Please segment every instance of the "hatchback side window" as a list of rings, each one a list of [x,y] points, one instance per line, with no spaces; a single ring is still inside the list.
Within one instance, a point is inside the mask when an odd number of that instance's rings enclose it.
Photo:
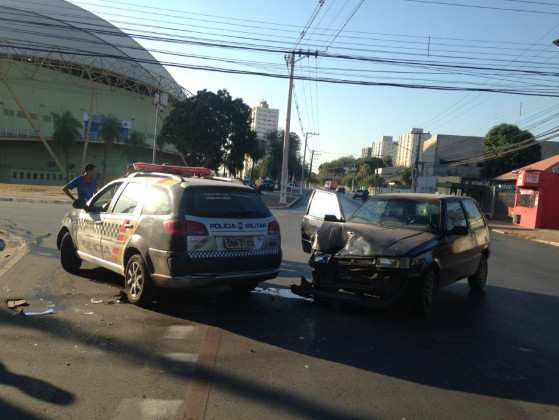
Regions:
[[[93,199],[90,204],[91,210],[95,212],[106,212],[108,209],[112,200],[122,183],[118,182],[109,185],[99,192]]]
[[[448,201],[446,205],[446,217],[447,231],[451,231],[458,226],[467,228],[468,224],[462,207],[459,201],[453,201]]]
[[[470,224],[471,229],[476,229],[485,226],[485,222],[479,210],[477,205],[476,205],[473,200],[463,200],[463,204]]]
[[[166,189],[159,187],[150,187],[148,194],[145,196],[143,209],[141,213],[148,215],[165,215],[171,213],[171,202],[168,191]]]
[[[323,219],[325,215],[335,215],[339,220],[342,217],[338,200],[337,194],[323,192],[321,191],[316,191],[311,201],[308,213],[309,216],[318,218]]]
[[[140,183],[129,183],[124,190],[118,199],[113,209],[113,213],[126,214],[134,213],[135,210],[139,203],[142,202],[143,196],[145,192],[145,185]]]

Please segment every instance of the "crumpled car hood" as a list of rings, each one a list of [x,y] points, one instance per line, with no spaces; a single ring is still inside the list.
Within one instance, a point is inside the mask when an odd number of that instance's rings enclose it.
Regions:
[[[435,238],[434,233],[402,228],[390,228],[373,225],[358,224],[349,223],[325,223],[318,229],[316,245],[317,249],[323,252],[334,253],[338,256],[355,256],[359,257],[374,256],[403,256],[413,249]]]

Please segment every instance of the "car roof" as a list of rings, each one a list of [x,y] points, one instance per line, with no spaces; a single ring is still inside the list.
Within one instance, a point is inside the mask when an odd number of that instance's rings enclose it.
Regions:
[[[255,191],[252,187],[239,183],[222,179],[201,178],[195,177],[182,177],[178,175],[152,175],[147,174],[139,176],[131,176],[119,179],[114,181],[126,181],[141,180],[151,185],[159,185],[165,187],[172,187],[179,184],[186,188],[195,186],[208,187],[220,187],[235,188],[243,190]]]
[[[420,200],[433,200],[456,199],[469,199],[470,197],[459,196],[453,195],[440,194],[430,193],[383,193],[370,198],[382,197],[383,198],[400,198]]]

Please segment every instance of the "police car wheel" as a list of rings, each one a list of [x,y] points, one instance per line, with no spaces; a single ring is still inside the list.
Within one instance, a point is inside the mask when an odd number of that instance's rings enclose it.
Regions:
[[[70,273],[74,274],[78,272],[81,266],[82,259],[77,255],[75,246],[71,237],[70,233],[66,233],[63,237],[61,243],[60,249],[61,253],[61,264],[64,270]]]
[[[125,273],[125,289],[128,301],[131,303],[139,305],[144,305],[148,304],[153,296],[153,287],[150,276],[145,263],[141,256],[136,254],[131,257],[130,258],[127,263]]]

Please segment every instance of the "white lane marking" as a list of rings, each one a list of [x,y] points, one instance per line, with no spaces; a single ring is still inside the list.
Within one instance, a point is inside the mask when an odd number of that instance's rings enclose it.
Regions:
[[[170,325],[167,329],[163,337],[165,339],[178,339],[176,340],[184,339],[193,334],[196,328],[195,326],[183,325]]]
[[[169,400],[147,399],[122,399],[112,420],[159,420],[176,419],[180,414],[184,404],[184,400]]]
[[[165,353],[164,357],[173,361],[184,363],[196,363],[198,359],[198,354],[177,352],[175,353]]]
[[[251,292],[258,294],[265,294],[278,297],[290,299],[296,299],[312,301],[312,299],[303,297],[295,294],[289,289],[283,288],[266,287],[266,288],[257,287]]]

